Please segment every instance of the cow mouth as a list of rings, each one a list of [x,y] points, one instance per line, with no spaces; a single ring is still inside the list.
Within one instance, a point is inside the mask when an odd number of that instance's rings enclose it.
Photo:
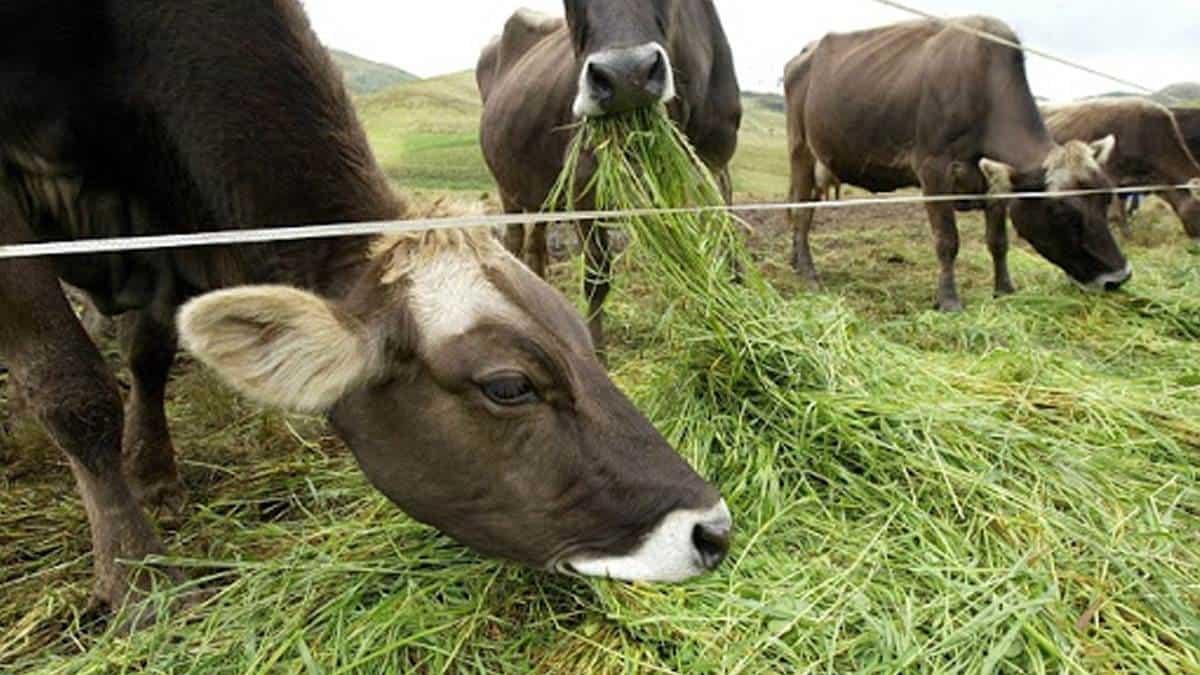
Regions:
[[[722,500],[711,507],[673,510],[664,517],[627,552],[616,555],[589,547],[579,547],[557,558],[553,569],[564,573],[630,582],[675,583],[683,582],[716,569],[726,557],[730,546],[733,524],[727,504]]]
[[[1132,264],[1127,263],[1125,267],[1121,270],[1114,272],[1105,273],[1086,283],[1083,283],[1073,279],[1077,285],[1086,291],[1093,293],[1114,292],[1120,289],[1133,275],[1133,268]]]

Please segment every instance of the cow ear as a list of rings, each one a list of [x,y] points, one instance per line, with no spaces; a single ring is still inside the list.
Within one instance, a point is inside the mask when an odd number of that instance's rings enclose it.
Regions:
[[[1191,194],[1194,199],[1200,200],[1200,178],[1195,178],[1187,182],[1190,188]]]
[[[1090,148],[1095,159],[1102,167],[1107,165],[1113,154],[1117,145],[1117,140],[1115,136],[1110,134],[1104,138],[1090,144]]]
[[[202,362],[215,370],[224,380],[243,393],[263,403],[297,412],[318,413],[328,411],[349,390],[367,378],[371,361],[366,333],[355,321],[318,296],[293,288],[278,286],[250,286],[208,294],[186,304],[179,313],[177,322],[182,345]]]
[[[1013,178],[1016,171],[1009,165],[983,157],[979,163],[979,167],[987,181],[989,194],[1011,194],[1013,190]]]

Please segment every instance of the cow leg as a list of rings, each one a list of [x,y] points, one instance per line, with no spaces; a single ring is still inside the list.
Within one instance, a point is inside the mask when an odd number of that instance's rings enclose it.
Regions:
[[[603,324],[604,320],[603,305],[611,289],[611,270],[612,266],[608,228],[602,224],[591,220],[579,223],[581,241],[585,242],[584,292],[589,305],[588,316],[590,333],[598,355],[604,360],[606,354],[606,345]]]
[[[506,226],[504,241],[505,246],[510,253],[519,260],[524,260],[524,255],[526,236],[526,230],[524,225],[520,224]],[[513,213],[513,211],[505,210],[509,213]]]
[[[544,223],[535,223],[532,228],[527,244],[528,254],[528,264],[531,270],[541,278],[546,280],[549,255],[547,238],[548,224]]]
[[[721,195],[724,205],[729,206],[733,206],[733,182],[730,167],[727,165],[714,173]],[[741,285],[744,281],[744,271],[741,257],[737,255],[737,251],[733,251],[731,257],[732,257],[731,272],[734,283]],[[735,236],[741,236],[739,227],[739,234]]]
[[[15,384],[23,391],[31,411],[58,447],[67,455],[89,520],[92,538],[96,599],[110,607],[119,607],[149,585],[150,579],[117,562],[121,560],[139,561],[164,550],[152,527],[138,505],[121,471],[122,404],[115,381],[95,346],[87,336],[65,298],[51,265],[43,260],[20,260],[0,263],[0,359],[10,366]],[[15,222],[17,212],[6,195],[0,192],[0,241],[29,241],[25,224]]]
[[[963,306],[958,294],[955,272],[955,266],[960,246],[959,235],[953,205],[948,203],[929,203],[925,205],[932,226],[940,268],[940,278],[937,295],[936,309],[948,312],[962,311]]]
[[[733,181],[730,166],[726,166],[714,174],[723,200],[726,205],[733,205]]]
[[[993,261],[994,273],[995,295],[999,297],[1015,293],[1015,288],[1011,278],[1008,263],[1009,242],[1007,224],[1007,205],[1001,202],[996,202],[989,205],[986,211],[986,234],[988,247]]]
[[[132,376],[132,388],[127,402],[123,442],[123,469],[135,497],[145,508],[164,508],[175,511],[182,503],[184,494],[180,480],[164,408],[166,386],[177,349],[176,338],[173,328],[153,316],[150,311],[127,314],[121,325],[121,345]]]
[[[815,209],[795,209],[788,212],[793,228],[793,252],[792,265],[796,272],[803,277],[815,288],[820,288],[821,282],[813,260],[810,244],[810,236],[815,214]],[[798,162],[794,160],[792,170],[792,182],[789,199],[792,203],[810,202],[816,198],[815,161]]]

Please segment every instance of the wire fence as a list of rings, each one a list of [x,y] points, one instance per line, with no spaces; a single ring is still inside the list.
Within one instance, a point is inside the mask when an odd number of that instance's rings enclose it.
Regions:
[[[606,211],[576,211],[497,215],[483,215],[265,228],[208,231],[195,233],[74,240],[6,245],[0,246],[0,260],[55,256],[165,250],[222,245],[254,244],[405,233],[478,227],[498,227],[517,225],[571,223],[581,221],[610,221],[653,216],[692,214],[766,212],[854,208],[871,205],[913,205],[920,204],[1054,199],[1101,195],[1127,195],[1199,189],[1198,185],[1146,185],[1120,188],[996,194],[959,194],[861,198],[851,200],[739,204],[718,206]]]
[[[1043,50],[1031,47],[985,31],[974,28],[954,19],[942,17],[893,0],[870,0],[876,3],[923,18],[940,22],[956,30],[969,33],[987,41],[1006,46],[1107,80],[1136,89],[1144,93],[1154,93],[1155,89],[1144,86],[1136,82],[1101,71]]]
[[[99,254],[165,250],[223,245],[238,245],[378,235],[475,227],[502,227],[515,225],[550,224],[595,220],[614,221],[638,217],[688,214],[761,212],[852,208],[874,205],[897,205],[954,202],[982,202],[1004,200],[1046,199],[1107,194],[1115,196],[1197,189],[1195,184],[1182,185],[1147,185],[1108,189],[1000,194],[970,194],[876,197],[850,200],[743,204],[724,206],[673,208],[615,211],[577,211],[528,214],[486,215],[362,222],[349,222],[319,225],[227,229],[183,234],[154,235],[0,245],[0,260],[72,255]],[[1146,92],[1151,89],[1058,56],[892,0],[870,0],[876,3],[924,18],[943,22],[950,27],[973,34],[980,38],[1031,54]]]

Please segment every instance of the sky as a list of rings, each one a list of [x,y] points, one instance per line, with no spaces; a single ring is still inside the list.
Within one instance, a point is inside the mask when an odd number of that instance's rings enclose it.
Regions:
[[[906,4],[943,17],[986,13],[1005,20],[1015,28],[1026,44],[1155,90],[1179,81],[1200,81],[1200,0],[1157,0],[1153,3],[1112,0],[904,0]],[[318,34],[327,45],[427,77],[474,68],[481,47],[497,33],[514,10],[523,6],[561,16],[563,0],[303,0]],[[783,65],[807,43],[829,32],[866,28],[911,18],[907,14],[871,0],[715,0],[731,42],[743,90],[780,91]],[[1030,79],[1035,94],[1053,100],[1067,100],[1128,87],[1031,56]]]

